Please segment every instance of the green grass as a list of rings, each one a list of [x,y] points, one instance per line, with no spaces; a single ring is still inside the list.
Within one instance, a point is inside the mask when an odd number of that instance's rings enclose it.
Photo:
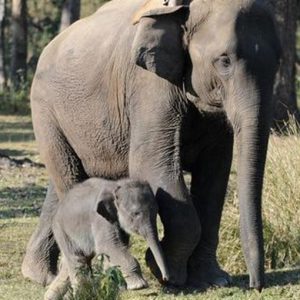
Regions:
[[[132,240],[132,252],[141,263],[144,274],[150,285],[149,289],[138,291],[128,291],[122,292],[120,297],[125,300],[150,299],[209,299],[300,299],[300,181],[300,135],[280,137],[273,135],[271,139],[267,165],[267,173],[264,192],[264,212],[266,257],[267,279],[267,287],[262,294],[247,289],[248,283],[244,261],[241,251],[238,228],[239,217],[235,183],[237,178],[233,167],[228,195],[223,215],[218,256],[223,267],[233,275],[233,286],[229,288],[212,289],[204,293],[186,290],[182,291],[162,289],[150,273],[144,262],[145,242],[134,236]],[[20,270],[22,260],[27,242],[37,223],[41,205],[45,195],[48,178],[45,169],[35,167],[0,169],[0,300],[34,300],[43,299],[45,288],[23,279]],[[19,159],[26,157],[40,163],[32,129],[30,117],[24,117],[0,116],[0,151]]]

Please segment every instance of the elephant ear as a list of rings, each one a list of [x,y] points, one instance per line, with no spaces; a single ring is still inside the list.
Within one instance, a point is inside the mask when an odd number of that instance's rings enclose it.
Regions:
[[[99,214],[107,220],[108,222],[113,223],[117,222],[118,220],[117,208],[116,207],[114,201],[114,197],[112,193],[108,192],[103,192],[100,197],[99,201],[97,205],[97,213]]]
[[[168,6],[161,5],[161,7],[148,9],[147,5],[137,13],[134,19],[134,23],[138,22],[137,26],[137,30],[132,48],[133,59],[136,64],[141,67],[156,74],[161,77],[168,80],[173,83],[177,83],[183,79],[184,57],[182,25],[186,8],[184,5]],[[150,4],[157,1],[149,1]],[[163,4],[163,0],[159,1]]]

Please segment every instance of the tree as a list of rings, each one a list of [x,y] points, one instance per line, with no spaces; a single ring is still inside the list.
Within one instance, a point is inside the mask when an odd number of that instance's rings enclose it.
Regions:
[[[275,13],[275,19],[278,29],[283,51],[282,52],[282,61],[277,76],[274,91],[274,97],[276,102],[275,109],[275,126],[281,128],[284,121],[288,120],[289,115],[295,116],[298,121],[300,120],[300,114],[297,106],[296,85],[296,43],[297,21],[299,6],[299,0],[270,0],[270,1]]]
[[[27,5],[26,0],[12,0],[12,24],[11,22],[12,30],[12,37],[11,60],[11,72],[10,76],[12,88],[16,90],[20,88],[21,83],[26,80],[27,66]]]
[[[60,28],[60,32],[67,28],[69,26],[80,18],[80,14],[81,2],[80,0],[65,0],[63,6],[62,11]]]
[[[5,89],[6,83],[5,60],[5,44],[4,27],[5,27],[6,1],[4,0],[0,0],[0,92],[1,92]]]

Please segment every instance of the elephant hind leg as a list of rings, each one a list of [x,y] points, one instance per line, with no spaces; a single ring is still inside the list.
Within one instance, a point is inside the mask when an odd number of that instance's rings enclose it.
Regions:
[[[28,278],[45,286],[52,282],[57,272],[57,263],[59,252],[58,247],[54,239],[51,225],[58,202],[58,198],[51,182],[50,182],[45,200],[43,206],[38,226],[32,235],[27,247],[26,253],[22,265],[22,273],[25,278]]]
[[[76,183],[88,178],[81,161],[75,151],[70,144],[59,124],[56,122],[54,117],[51,117],[51,113],[47,109],[47,113],[41,109],[35,108],[33,111],[35,116],[34,121],[34,130],[39,147],[41,156],[43,159],[59,199],[63,198],[65,193]]]
[[[74,184],[87,178],[87,177],[80,160],[59,128],[52,119],[48,110],[45,115],[45,111],[39,109],[33,105],[35,134],[39,145],[40,151],[50,176],[52,183],[49,187],[42,210],[38,226],[31,238],[27,246],[26,252],[22,267],[22,272],[25,277],[37,282],[45,285],[51,283],[57,272],[57,262],[59,251],[53,236],[52,227],[52,223],[57,207],[59,201],[64,195]]]

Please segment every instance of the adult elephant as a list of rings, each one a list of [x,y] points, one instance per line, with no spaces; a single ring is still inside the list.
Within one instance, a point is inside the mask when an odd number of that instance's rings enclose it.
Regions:
[[[171,283],[179,285],[227,285],[230,280],[228,274],[221,270],[216,259],[219,226],[232,158],[234,135],[238,144],[238,185],[240,205],[242,245],[250,275],[250,286],[261,290],[264,284],[264,257],[261,210],[261,195],[272,108],[272,87],[279,59],[279,46],[272,19],[263,1],[246,0],[176,1],[150,0],[113,0],[102,7],[93,15],[76,23],[57,37],[46,47],[39,61],[32,88],[31,102],[34,128],[40,151],[53,183],[49,188],[38,227],[29,243],[23,265],[23,275],[46,284],[56,271],[57,251],[51,230],[51,220],[57,203],[74,183],[93,176],[116,179],[126,176],[149,181],[157,197],[165,233],[162,243],[167,259]],[[184,182],[183,169],[191,172],[192,178],[190,194]],[[148,254],[149,264],[155,269]]]

